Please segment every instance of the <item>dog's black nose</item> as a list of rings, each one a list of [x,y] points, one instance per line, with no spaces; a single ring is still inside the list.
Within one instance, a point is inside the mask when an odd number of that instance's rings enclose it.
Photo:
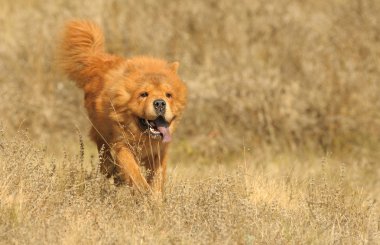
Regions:
[[[153,102],[153,104],[154,108],[158,116],[159,115],[163,115],[165,114],[166,106],[166,102],[162,99],[158,99]]]

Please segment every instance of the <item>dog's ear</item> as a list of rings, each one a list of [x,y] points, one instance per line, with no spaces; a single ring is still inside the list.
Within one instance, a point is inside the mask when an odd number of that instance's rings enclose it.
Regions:
[[[179,66],[180,65],[178,61],[173,62],[168,64],[170,70],[171,70],[175,73],[177,73]]]

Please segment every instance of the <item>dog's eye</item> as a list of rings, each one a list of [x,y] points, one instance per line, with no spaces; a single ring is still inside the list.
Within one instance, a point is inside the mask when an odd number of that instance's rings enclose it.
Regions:
[[[140,97],[147,97],[148,96],[148,92],[144,92],[140,94]]]
[[[166,97],[168,98],[172,98],[172,94],[170,93],[166,93]]]

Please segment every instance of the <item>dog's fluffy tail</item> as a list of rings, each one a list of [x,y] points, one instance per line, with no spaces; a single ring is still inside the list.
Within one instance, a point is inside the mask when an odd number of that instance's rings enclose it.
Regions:
[[[77,86],[83,88],[86,84],[86,83],[99,74],[104,67],[104,63],[106,62],[107,56],[104,50],[104,36],[102,31],[99,26],[98,26],[92,22],[83,20],[75,20],[67,23],[63,32],[63,36],[59,50],[59,63],[64,72],[68,75],[68,77],[76,82]]]

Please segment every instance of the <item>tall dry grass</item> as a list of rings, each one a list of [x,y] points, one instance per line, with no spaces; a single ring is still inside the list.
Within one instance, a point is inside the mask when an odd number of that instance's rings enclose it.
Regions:
[[[150,244],[234,244],[238,243],[251,244],[375,244],[380,238],[378,210],[368,190],[373,190],[375,182],[372,178],[365,190],[358,188],[353,180],[364,177],[363,170],[352,165],[347,166],[326,160],[318,163],[309,161],[302,162],[282,161],[286,166],[282,166],[273,161],[266,162],[265,171],[257,160],[235,163],[237,167],[193,165],[189,167],[178,166],[170,171],[165,193],[161,201],[134,194],[126,187],[116,187],[98,172],[99,160],[93,157],[84,158],[86,147],[74,154],[66,154],[64,158],[56,159],[48,154],[45,149],[36,146],[22,133],[13,138],[2,136],[0,144],[0,161],[8,164],[1,164],[0,179],[0,243],[5,244]]]

